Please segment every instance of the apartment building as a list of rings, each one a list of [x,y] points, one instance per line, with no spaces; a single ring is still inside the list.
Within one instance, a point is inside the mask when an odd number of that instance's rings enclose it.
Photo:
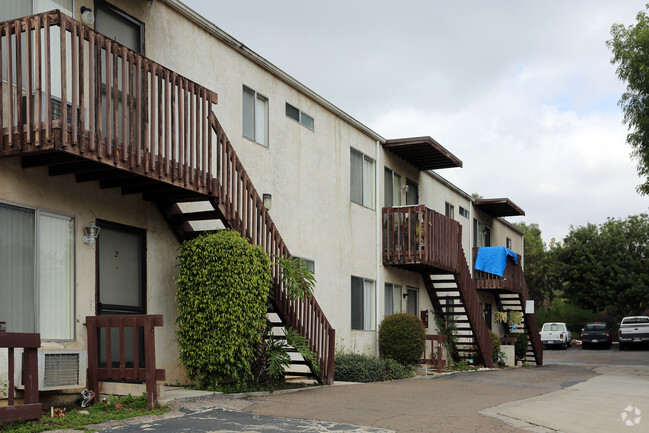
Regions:
[[[526,290],[502,282],[477,290],[470,277],[475,247],[504,246],[522,256],[522,233],[501,217],[524,214],[508,199],[475,199],[443,178],[444,170],[461,170],[461,160],[430,137],[384,138],[305,86],[177,0],[52,0],[48,2],[11,0],[0,4],[0,67],[2,74],[0,165],[0,287],[0,321],[6,321],[8,332],[40,333],[42,353],[74,354],[80,372],[112,364],[103,343],[112,334],[113,354],[119,352],[120,338],[133,348],[145,338],[124,324],[130,315],[152,318],[147,326],[155,327],[155,363],[167,383],[184,382],[184,373],[178,365],[175,341],[175,257],[181,241],[207,230],[232,227],[269,252],[302,257],[314,270],[317,281],[313,303],[285,302],[278,288],[279,311],[285,322],[309,337],[325,368],[320,378],[329,384],[333,379],[333,356],[335,348],[377,354],[377,328],[384,315],[406,311],[421,317],[430,335],[436,333],[431,311],[446,314],[453,308],[467,325],[468,345],[477,356],[488,349],[486,336],[503,291],[513,291],[522,306]],[[135,364],[145,358],[131,350],[125,362]],[[436,283],[433,275],[447,275],[456,285]],[[6,352],[0,352],[0,375],[4,368]]]

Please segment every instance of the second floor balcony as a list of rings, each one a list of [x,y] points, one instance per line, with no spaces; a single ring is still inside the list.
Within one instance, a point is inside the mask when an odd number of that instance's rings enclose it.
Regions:
[[[383,261],[384,265],[390,265],[418,272],[436,273],[441,272],[457,272],[460,258],[463,254],[462,243],[462,227],[458,222],[430,209],[423,205],[401,207],[383,208]]]
[[[515,263],[509,257],[502,277],[494,274],[475,269],[475,258],[477,257],[479,248],[473,248],[473,255],[474,259],[473,268],[473,277],[476,289],[498,293],[514,293],[521,294],[526,292],[525,278],[522,267],[521,256],[517,254],[517,262]]]

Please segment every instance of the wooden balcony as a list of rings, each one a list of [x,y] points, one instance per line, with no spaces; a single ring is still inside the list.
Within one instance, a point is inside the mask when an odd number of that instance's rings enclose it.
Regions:
[[[435,273],[439,271],[454,273],[458,271],[459,258],[462,250],[461,233],[462,226],[456,221],[425,207],[424,205],[401,207],[383,208],[383,263],[413,271]]]
[[[135,52],[58,11],[51,12],[0,23],[0,73],[2,77],[0,104],[0,157],[20,157],[24,168],[46,166],[50,176],[74,175],[77,182],[98,181],[101,189],[120,187],[122,194],[141,194],[143,199],[156,204],[180,242],[202,233],[191,225],[193,221],[221,220],[226,227],[236,230],[268,253],[288,257],[290,253],[213,110],[217,100],[216,93]],[[321,373],[317,378],[326,383],[333,383],[335,333],[316,300],[289,300],[282,285],[279,267],[273,267],[277,312],[287,324],[309,339],[311,349],[319,355]],[[183,212],[181,204],[188,202],[205,202],[213,211]]]
[[[473,248],[473,277],[476,289],[496,293],[512,293],[522,295],[525,279],[521,264],[521,256],[517,255],[517,264],[508,258],[506,267],[504,272],[503,277],[475,269],[475,262],[479,248]]]

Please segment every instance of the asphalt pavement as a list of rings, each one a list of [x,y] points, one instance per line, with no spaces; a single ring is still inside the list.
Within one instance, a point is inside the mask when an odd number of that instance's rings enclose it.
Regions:
[[[649,351],[587,350],[574,347],[564,351],[546,350],[544,366],[471,372],[461,372],[439,376],[369,384],[356,384],[319,387],[296,392],[265,393],[242,396],[230,396],[206,394],[190,398],[181,398],[170,403],[173,412],[162,417],[113,422],[101,426],[102,431],[129,432],[142,431],[165,432],[327,432],[520,432],[531,431],[539,433],[556,432],[576,433],[607,432],[649,432]]]

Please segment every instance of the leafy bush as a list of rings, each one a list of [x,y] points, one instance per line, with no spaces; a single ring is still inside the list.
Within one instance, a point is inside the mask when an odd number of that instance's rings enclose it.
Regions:
[[[492,359],[497,362],[500,351],[501,343],[500,339],[497,334],[490,330],[489,329],[489,333],[492,340]]]
[[[409,365],[415,364],[420,360],[425,349],[425,329],[419,318],[411,314],[402,313],[386,316],[380,325],[379,330],[379,346],[382,357],[392,359],[402,364]]]
[[[514,348],[515,354],[519,359],[525,358],[527,352],[528,344],[528,339],[526,334],[521,332],[522,333],[513,333],[509,336],[517,339],[514,344]]]
[[[361,382],[365,383],[370,382],[402,379],[415,376],[412,367],[407,365],[403,365],[392,359],[383,359],[361,354],[349,353],[351,354],[337,354],[335,358],[334,369],[334,375],[337,381],[342,381]]]
[[[182,244],[177,260],[179,271],[176,281],[178,289],[176,295],[178,313],[177,326],[177,339],[180,351],[180,362],[185,368],[189,378],[203,388],[216,386],[220,382],[244,384],[252,378],[251,368],[255,354],[255,344],[259,342],[266,323],[267,302],[271,279],[269,258],[260,247],[251,245],[235,231],[222,230],[215,233],[206,234]]]

